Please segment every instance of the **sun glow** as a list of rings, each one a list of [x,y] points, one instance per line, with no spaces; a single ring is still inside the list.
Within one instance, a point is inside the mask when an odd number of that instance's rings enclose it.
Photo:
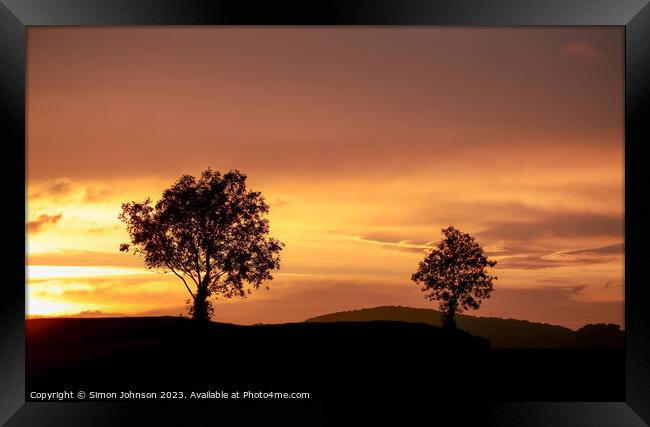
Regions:
[[[28,280],[42,280],[59,279],[82,278],[122,276],[150,275],[154,273],[144,269],[114,267],[106,266],[60,266],[38,265],[32,266],[27,266],[27,276]]]
[[[30,294],[27,299],[26,306],[28,317],[41,316],[56,316],[74,314],[89,310],[95,310],[99,308],[93,304],[86,304],[69,302],[65,301],[33,296]]]

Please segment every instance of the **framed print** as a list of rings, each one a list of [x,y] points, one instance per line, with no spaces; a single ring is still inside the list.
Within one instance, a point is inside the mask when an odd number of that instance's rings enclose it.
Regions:
[[[2,170],[7,190],[2,209],[7,277],[3,305],[1,420],[8,425],[202,425],[225,420],[247,425],[257,418],[313,424],[342,422],[342,407],[360,418],[396,416],[405,424],[426,408],[439,421],[479,425],[644,425],[650,422],[650,351],[644,265],[648,232],[647,170],[643,149],[648,133],[650,9],[646,1],[598,2],[445,1],[325,3],[150,2],[2,1],[1,110],[7,159]]]

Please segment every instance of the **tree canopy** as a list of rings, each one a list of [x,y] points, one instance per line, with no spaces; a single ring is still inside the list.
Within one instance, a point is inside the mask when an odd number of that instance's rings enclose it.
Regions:
[[[469,309],[478,309],[483,299],[489,298],[493,290],[493,281],[498,277],[489,275],[486,268],[496,266],[496,261],[488,259],[482,248],[473,237],[450,226],[442,230],[443,238],[419,264],[418,269],[411,277],[412,281],[420,285],[427,299],[439,302],[439,307],[444,317],[444,326],[455,327],[454,315]]]
[[[268,205],[261,193],[248,190],[246,186],[246,175],[235,169],[223,174],[208,168],[197,178],[184,174],[169,188],[164,191],[161,199],[154,204],[148,197],[144,202],[123,203],[119,219],[125,223],[131,242],[120,244],[120,250],[143,255],[146,267],[173,273],[182,281],[191,297],[189,312],[196,319],[210,319],[212,312],[210,297],[243,297],[253,289],[257,289],[265,282],[273,279],[272,271],[280,268],[280,252],[285,244],[269,236]]]

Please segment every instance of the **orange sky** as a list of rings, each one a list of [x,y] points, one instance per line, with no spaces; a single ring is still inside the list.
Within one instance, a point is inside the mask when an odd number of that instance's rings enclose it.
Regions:
[[[122,202],[159,196],[181,173],[197,174],[208,166],[222,170],[237,168],[248,174],[251,189],[262,191],[271,205],[271,233],[287,245],[270,291],[259,291],[247,299],[219,300],[215,305],[215,320],[240,323],[300,321],[327,312],[383,305],[433,306],[409,279],[428,244],[439,238],[441,228],[450,224],[474,235],[497,262],[494,296],[473,314],[526,319],[577,327],[592,322],[623,323],[623,117],[623,30],[619,28],[299,28],[64,28],[31,27],[28,31],[27,168],[28,314],[182,314],[187,293],[177,277],[145,271],[141,259],[117,250],[128,237],[117,217]]]

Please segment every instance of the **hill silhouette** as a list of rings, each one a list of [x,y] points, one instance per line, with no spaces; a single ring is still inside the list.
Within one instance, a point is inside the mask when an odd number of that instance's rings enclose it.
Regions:
[[[433,398],[447,400],[470,399],[501,401],[572,400],[614,401],[623,399],[625,387],[623,352],[617,349],[507,350],[491,350],[486,340],[462,331],[451,331],[421,323],[385,321],[324,323],[318,322],[246,326],[210,322],[202,323],[179,317],[145,317],[141,318],[76,318],[30,319],[26,321],[26,399],[30,401],[29,391],[90,390],[106,392],[194,391],[201,392],[218,390],[235,391],[308,392],[311,399],[299,401],[272,401],[273,404],[311,405],[318,402],[368,400],[427,400]]]
[[[488,339],[492,348],[537,348],[542,349],[565,348],[589,348],[600,347],[609,348],[624,347],[624,333],[618,325],[608,324],[590,324],[576,331],[560,326],[514,319],[506,319],[491,317],[482,317],[463,315],[457,315],[456,320],[458,328],[478,337]],[[311,318],[304,321],[309,323],[320,322],[336,322],[345,321],[350,322],[375,321],[379,320],[390,321],[399,321],[413,323],[423,323],[435,326],[442,326],[441,313],[433,309],[426,309],[397,306],[383,306],[371,308],[327,314]]]

